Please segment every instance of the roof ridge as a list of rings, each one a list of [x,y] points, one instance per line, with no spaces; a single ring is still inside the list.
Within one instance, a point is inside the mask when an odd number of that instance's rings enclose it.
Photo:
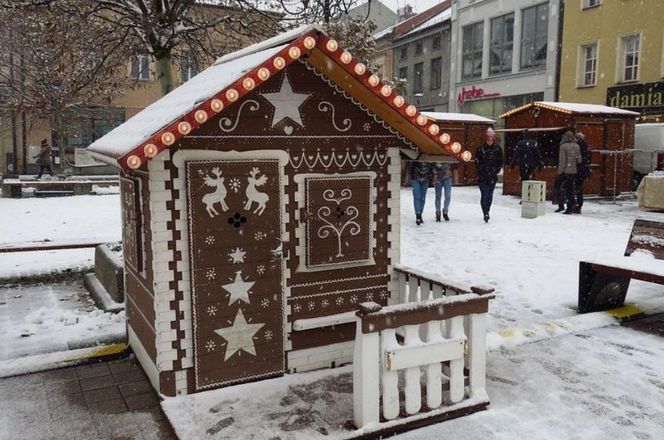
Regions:
[[[393,36],[398,37],[406,33],[447,9],[451,6],[452,0],[445,0],[405,21],[396,25],[393,31]]]

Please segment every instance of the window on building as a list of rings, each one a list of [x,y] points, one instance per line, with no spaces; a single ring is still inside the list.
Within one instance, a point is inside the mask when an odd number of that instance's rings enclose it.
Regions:
[[[580,85],[586,87],[595,86],[597,78],[597,70],[598,48],[597,43],[590,44],[581,46],[580,53],[581,57],[580,61],[581,71]]]
[[[442,58],[438,57],[431,60],[430,79],[430,88],[433,90],[437,90],[441,88],[442,82]]]
[[[415,55],[422,55],[423,53],[423,41],[419,41],[415,43]]]
[[[548,2],[528,8],[522,10],[522,16],[521,54],[520,65],[522,69],[527,69],[536,68],[545,64],[547,53],[548,23],[549,13]]]
[[[400,50],[400,59],[403,60],[407,58],[407,46],[402,46]]]
[[[621,40],[622,51],[622,82],[638,81],[638,75],[640,52],[640,34],[623,37]]]
[[[413,93],[415,94],[423,92],[423,63],[418,63],[414,65]]]
[[[404,66],[399,68],[398,77],[399,79],[406,80],[408,79],[408,67],[406,66]]]
[[[490,67],[490,74],[493,75],[512,72],[512,60],[514,32],[514,13],[495,18],[491,20]]]
[[[434,35],[432,41],[432,48],[433,50],[437,50],[441,48],[442,44],[442,37],[439,35]]]
[[[198,73],[199,73],[198,64],[192,52],[186,52],[181,54],[180,63],[180,77],[181,83],[186,82]]]
[[[593,7],[598,6],[601,4],[601,0],[581,0],[582,2],[582,9],[592,8]]]
[[[149,56],[144,54],[140,54],[132,57],[131,60],[130,78],[136,80],[145,81],[149,80]]]
[[[462,79],[467,79],[480,78],[482,74],[482,62],[483,40],[483,22],[479,22],[474,24],[463,27],[462,70]]]

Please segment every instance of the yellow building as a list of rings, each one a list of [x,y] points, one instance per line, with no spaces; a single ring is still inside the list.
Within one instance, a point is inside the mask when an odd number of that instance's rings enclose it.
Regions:
[[[642,113],[641,121],[657,122],[664,121],[664,0],[566,0],[564,7],[564,19],[560,70],[559,101],[604,104]]]

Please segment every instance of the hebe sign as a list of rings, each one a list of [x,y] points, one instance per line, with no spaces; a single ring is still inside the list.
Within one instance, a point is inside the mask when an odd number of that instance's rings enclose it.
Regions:
[[[483,88],[477,88],[473,85],[471,88],[467,89],[463,86],[457,97],[457,102],[460,107],[464,104],[465,101],[500,96],[499,92],[486,94]]]

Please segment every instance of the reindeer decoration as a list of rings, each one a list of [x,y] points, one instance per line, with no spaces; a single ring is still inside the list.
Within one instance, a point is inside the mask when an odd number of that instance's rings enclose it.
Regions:
[[[204,195],[202,200],[206,207],[206,210],[211,218],[220,214],[214,207],[215,203],[220,203],[223,212],[227,212],[229,208],[225,200],[228,191],[224,185],[224,178],[221,171],[217,166],[212,169],[212,174],[217,177],[214,177],[206,175],[204,178],[204,183],[208,186],[216,188],[215,191]]]
[[[267,176],[263,175],[257,178],[260,171],[257,167],[253,167],[248,178],[248,184],[245,192],[247,197],[247,201],[244,207],[245,210],[252,210],[252,202],[256,202],[258,206],[253,213],[261,216],[270,197],[265,193],[260,192],[255,188],[264,185],[267,181]]]

